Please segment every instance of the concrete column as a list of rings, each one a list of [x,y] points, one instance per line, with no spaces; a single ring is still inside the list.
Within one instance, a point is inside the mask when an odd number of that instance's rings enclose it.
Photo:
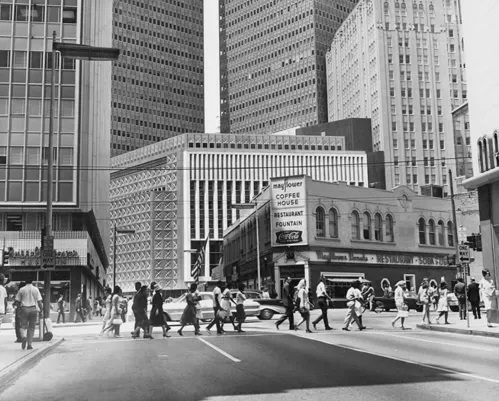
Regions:
[[[311,283],[310,282],[310,270],[308,262],[305,262],[304,267],[304,278],[306,281],[306,285],[307,289],[310,288]]]
[[[274,264],[274,271],[275,285],[275,289],[279,298],[281,295],[281,283],[280,278],[281,280],[280,274],[280,270],[278,265],[276,264]]]

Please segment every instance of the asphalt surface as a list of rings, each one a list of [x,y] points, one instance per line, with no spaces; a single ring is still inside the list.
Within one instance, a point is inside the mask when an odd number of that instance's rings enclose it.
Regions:
[[[325,332],[320,323],[317,332],[308,335],[304,330],[289,332],[285,322],[279,331],[275,330],[274,322],[250,322],[245,327],[246,333],[194,337],[192,331],[184,331],[184,337],[179,337],[173,328],[172,338],[151,340],[113,339],[98,337],[88,327],[65,337],[65,341],[0,395],[1,400],[232,400],[380,400],[496,400],[499,396],[499,340],[494,338],[474,337],[417,330],[392,329],[390,322],[394,314],[367,314],[363,321],[370,329],[360,332],[355,329],[349,332],[338,330],[343,313],[335,310],[332,314],[332,325],[336,330]]]

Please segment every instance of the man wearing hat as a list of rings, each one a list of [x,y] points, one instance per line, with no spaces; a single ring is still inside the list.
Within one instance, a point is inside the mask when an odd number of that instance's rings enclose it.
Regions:
[[[455,286],[454,287],[454,293],[457,299],[458,299],[459,307],[459,313],[461,321],[466,319],[466,286],[462,277],[459,277]]]
[[[475,319],[481,319],[480,304],[480,293],[479,286],[476,282],[474,277],[471,277],[471,283],[468,285],[467,290],[467,296],[472,308],[472,312],[474,316]]]
[[[281,316],[281,317],[275,324],[278,330],[281,323],[282,324],[287,318],[289,322],[289,330],[294,330],[294,309],[293,290],[290,286],[291,281],[291,277],[287,277],[283,286],[283,297],[282,301],[286,309],[286,314]]]

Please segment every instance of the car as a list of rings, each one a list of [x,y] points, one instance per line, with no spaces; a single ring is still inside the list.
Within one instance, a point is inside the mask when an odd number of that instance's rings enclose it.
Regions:
[[[166,302],[162,305],[166,321],[179,321],[186,306],[186,294],[185,294],[169,302]],[[199,301],[203,315],[203,321],[214,319],[214,313],[213,308],[214,300],[212,292],[200,292],[201,301]],[[244,308],[247,317],[254,316],[258,316],[259,314],[260,305],[252,299],[247,299],[244,303]],[[234,304],[232,304],[231,311],[233,316],[236,316],[236,309]]]
[[[447,299],[448,304],[449,308],[452,312],[458,312],[459,310],[459,302],[455,294],[451,292],[448,292]]]
[[[251,299],[259,304],[259,312],[257,316],[260,320],[270,320],[276,314],[286,314],[286,309],[283,303],[282,299],[267,299],[262,297],[262,292],[257,290],[245,290],[244,293],[247,299]],[[237,292],[237,290],[230,290],[234,297]]]
[[[393,297],[388,297],[382,296],[384,297],[375,297],[374,300],[376,307],[379,308],[386,310],[384,311],[389,311],[396,308],[395,301]],[[422,305],[418,305],[417,300],[417,293],[410,291],[405,291],[405,302],[409,310],[415,310],[421,313],[422,309]]]

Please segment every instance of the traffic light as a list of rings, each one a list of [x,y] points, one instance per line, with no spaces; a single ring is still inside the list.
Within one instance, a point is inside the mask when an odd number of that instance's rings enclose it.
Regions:
[[[471,236],[467,236],[467,242],[464,244],[469,245],[470,248],[476,251],[482,251],[482,245],[481,234],[477,234],[473,233]]]

